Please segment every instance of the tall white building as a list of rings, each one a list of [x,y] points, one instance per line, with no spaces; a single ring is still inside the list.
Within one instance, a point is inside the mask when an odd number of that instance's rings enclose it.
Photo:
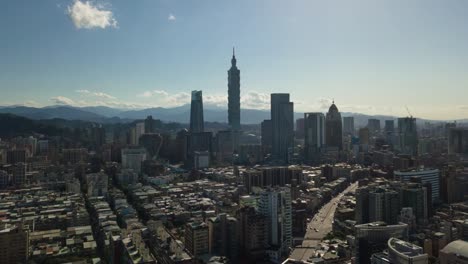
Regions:
[[[133,171],[137,173],[141,173],[142,162],[147,159],[146,158],[146,151],[144,148],[139,147],[135,148],[128,148],[122,149],[121,156],[122,154],[122,168],[125,169],[133,169]]]
[[[258,211],[267,218],[267,234],[268,248],[267,253],[272,261],[279,262],[283,256],[287,256],[289,253],[289,249],[292,245],[292,216],[291,193],[289,186],[277,188],[267,189],[261,193],[258,203]]]

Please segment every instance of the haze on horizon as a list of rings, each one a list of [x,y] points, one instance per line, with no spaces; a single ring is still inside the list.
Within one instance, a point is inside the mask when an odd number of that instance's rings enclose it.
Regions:
[[[407,116],[406,105],[415,117],[433,119],[455,119],[468,118],[468,20],[468,2],[457,0],[440,1],[432,0],[367,0],[345,1],[336,0],[258,1],[243,0],[230,2],[211,0],[196,1],[178,0],[142,1],[66,0],[41,1],[5,0],[0,9],[0,88],[1,94],[0,105],[15,105],[44,106],[57,104],[79,106],[100,105],[121,108],[172,107],[189,103],[191,90],[203,90],[203,99],[206,105],[225,106],[227,101],[227,71],[230,67],[231,49],[235,46],[241,80],[241,108],[270,109],[270,92],[290,92],[296,111],[326,111],[333,98],[342,112]]]

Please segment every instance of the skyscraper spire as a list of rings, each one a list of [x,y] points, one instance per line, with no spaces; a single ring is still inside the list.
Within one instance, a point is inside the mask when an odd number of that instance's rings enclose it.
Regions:
[[[235,48],[233,45],[233,53],[231,61],[232,66],[235,67],[236,65],[236,61],[237,63],[235,56]]]
[[[233,53],[231,61],[231,67],[228,71],[228,120],[231,130],[236,131],[240,131],[240,72],[236,65],[235,51],[235,47],[233,47]]]

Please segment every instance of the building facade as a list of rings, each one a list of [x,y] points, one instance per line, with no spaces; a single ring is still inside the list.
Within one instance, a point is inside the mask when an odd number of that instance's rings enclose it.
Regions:
[[[294,107],[292,102],[290,102],[290,94],[271,94],[271,109],[272,131],[272,142],[273,154],[274,158],[283,162],[287,163],[294,144]]]
[[[204,132],[204,119],[203,108],[202,91],[192,91],[191,98],[190,124],[190,132],[194,133],[203,132]]]
[[[342,120],[341,115],[337,107],[333,102],[328,111],[326,115],[326,121],[325,125],[326,131],[325,139],[327,148],[335,148],[341,150],[343,145],[342,138]]]
[[[231,61],[231,67],[228,71],[228,122],[231,130],[238,131],[240,130],[240,70],[238,69],[236,64],[237,62],[235,55],[234,48],[233,51],[233,55]]]

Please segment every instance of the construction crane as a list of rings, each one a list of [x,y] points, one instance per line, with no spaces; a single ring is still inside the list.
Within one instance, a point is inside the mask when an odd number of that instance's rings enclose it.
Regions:
[[[405,107],[408,113],[410,118],[412,118],[413,117],[410,111],[409,110],[409,109],[406,105]]]

